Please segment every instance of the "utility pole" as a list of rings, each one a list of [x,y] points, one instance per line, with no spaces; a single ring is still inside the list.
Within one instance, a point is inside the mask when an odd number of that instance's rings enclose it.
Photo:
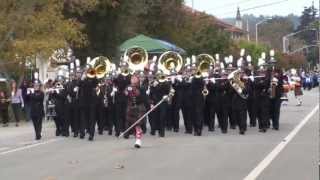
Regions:
[[[192,0],[192,12],[194,12],[194,0]]]
[[[319,48],[319,52],[318,53],[319,57],[318,62],[318,66],[317,67],[319,71],[320,65],[320,0],[319,1],[318,16],[318,43],[317,41]]]
[[[250,41],[250,32],[249,25],[249,21],[248,16],[246,20],[247,22],[247,40]]]

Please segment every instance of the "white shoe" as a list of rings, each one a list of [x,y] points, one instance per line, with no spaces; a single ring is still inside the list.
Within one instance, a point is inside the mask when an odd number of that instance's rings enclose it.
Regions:
[[[141,139],[136,139],[136,141],[134,147],[136,148],[140,148],[142,143]]]

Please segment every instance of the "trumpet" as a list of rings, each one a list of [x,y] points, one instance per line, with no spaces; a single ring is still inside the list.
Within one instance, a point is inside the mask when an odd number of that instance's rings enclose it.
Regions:
[[[54,88],[49,88],[45,90],[46,93],[50,93],[57,92],[58,93],[62,90],[64,90],[64,87],[63,86],[59,81]]]

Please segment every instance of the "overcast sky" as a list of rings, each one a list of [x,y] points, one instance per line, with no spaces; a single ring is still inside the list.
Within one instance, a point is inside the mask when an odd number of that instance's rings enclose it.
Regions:
[[[254,7],[262,5],[284,1],[284,2],[266,7],[258,8],[253,10],[249,10],[242,13],[243,14],[265,15],[271,16],[276,15],[287,15],[292,13],[298,15],[300,15],[303,10],[305,6],[311,6],[313,0],[256,0],[194,0],[194,8],[198,10],[207,12],[221,18],[230,17],[235,17],[236,13],[237,5],[241,9],[245,9]],[[188,6],[192,6],[192,0],[184,0]],[[319,0],[315,0],[315,6],[319,8]]]

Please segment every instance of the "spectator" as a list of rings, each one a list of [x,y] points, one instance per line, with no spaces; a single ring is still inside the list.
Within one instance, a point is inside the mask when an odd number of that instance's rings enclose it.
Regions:
[[[7,127],[8,125],[8,107],[10,100],[6,94],[5,91],[1,91],[0,89],[0,112],[3,124],[3,127]]]
[[[24,103],[22,95],[22,90],[19,88],[17,88],[17,85],[15,81],[12,81],[11,84],[11,103],[15,120],[16,120],[16,124],[17,128],[19,126],[21,110],[24,106]]]

